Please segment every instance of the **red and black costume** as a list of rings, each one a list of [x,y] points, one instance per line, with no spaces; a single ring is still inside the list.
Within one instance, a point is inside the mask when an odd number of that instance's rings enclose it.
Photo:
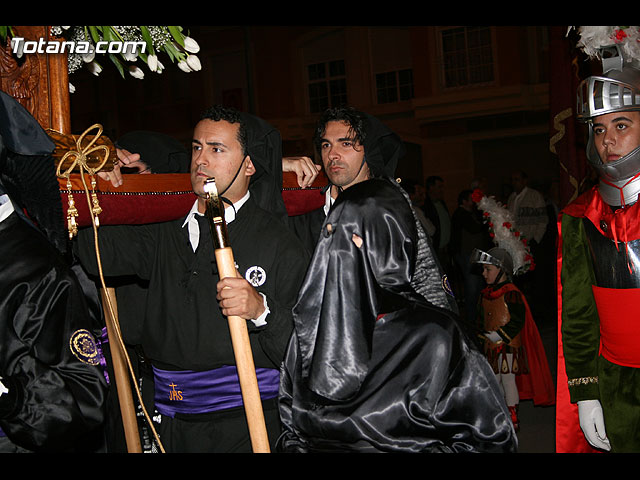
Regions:
[[[512,282],[504,282],[497,285],[486,287],[482,292],[480,303],[479,314],[483,322],[483,331],[496,331],[503,341],[494,347],[488,346],[489,340],[485,340],[485,353],[496,374],[505,366],[498,364],[499,353],[513,353],[514,359],[510,373],[516,374],[516,382],[520,400],[533,400],[535,405],[544,406],[553,405],[555,398],[553,382],[542,342],[536,325],[534,321],[526,298]],[[489,316],[496,317],[503,317],[495,325],[491,325],[486,321]],[[484,315],[490,311],[493,315]]]
[[[640,238],[639,208],[638,203],[622,208],[613,208],[603,200],[597,186],[582,195],[562,211],[559,220],[558,273],[559,328],[558,335],[558,380],[556,426],[556,451],[561,452],[590,452],[595,451],[587,442],[580,428],[576,402],[583,400],[598,399],[602,405],[607,435],[614,451],[621,451],[621,441],[631,452],[640,449],[640,436],[637,429],[640,413],[637,404],[621,395],[635,395],[640,392],[639,367],[640,326],[632,319],[640,301],[640,262],[637,255]]]

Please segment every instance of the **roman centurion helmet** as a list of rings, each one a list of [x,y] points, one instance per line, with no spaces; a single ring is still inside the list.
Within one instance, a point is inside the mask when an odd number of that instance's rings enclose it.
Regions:
[[[481,264],[494,265],[503,271],[509,279],[512,279],[515,272],[513,260],[510,254],[506,249],[498,247],[494,247],[485,252],[485,251],[478,249],[474,249],[469,260],[473,264]]]
[[[600,191],[605,201],[612,205],[621,205],[621,192],[623,193],[622,204],[633,203],[637,198],[640,187],[626,188],[630,179],[640,172],[640,146],[614,162],[605,163],[600,159],[595,144],[593,118],[609,113],[640,110],[640,60],[630,58],[619,44],[599,48],[597,55],[602,59],[603,71],[602,76],[591,76],[582,81],[577,90],[577,119],[587,124],[589,129],[589,135],[586,153],[588,161],[596,170],[601,180]]]

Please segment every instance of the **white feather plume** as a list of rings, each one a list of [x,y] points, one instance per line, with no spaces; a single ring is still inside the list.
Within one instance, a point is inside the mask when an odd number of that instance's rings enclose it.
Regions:
[[[579,26],[578,31],[580,38],[577,44],[584,52],[588,57],[593,58],[600,59],[599,48],[616,44],[620,45],[628,61],[635,60],[640,61],[640,26]]]
[[[479,190],[474,190],[472,197],[477,205],[483,212],[483,218],[489,227],[489,232],[493,241],[497,247],[505,249],[511,255],[513,262],[513,274],[518,275],[533,269],[535,266],[530,250],[527,244],[528,240],[515,228],[515,224],[510,211],[493,197],[486,196]]]

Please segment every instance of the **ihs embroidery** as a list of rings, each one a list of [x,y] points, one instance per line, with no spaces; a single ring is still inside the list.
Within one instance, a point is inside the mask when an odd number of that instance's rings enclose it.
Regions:
[[[177,385],[173,383],[169,385],[171,389],[169,393],[169,400],[175,401],[179,401],[183,400],[182,391],[180,390],[176,390],[175,388]]]

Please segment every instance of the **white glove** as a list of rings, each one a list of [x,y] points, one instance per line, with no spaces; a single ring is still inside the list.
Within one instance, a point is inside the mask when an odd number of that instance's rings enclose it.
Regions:
[[[586,400],[578,402],[578,410],[580,426],[589,444],[596,448],[602,449],[608,451],[612,448],[606,434],[603,413],[601,405],[598,400]]]
[[[485,331],[484,336],[492,342],[495,343],[497,343],[502,340],[502,339],[498,333],[494,331],[490,332],[486,332]]]

